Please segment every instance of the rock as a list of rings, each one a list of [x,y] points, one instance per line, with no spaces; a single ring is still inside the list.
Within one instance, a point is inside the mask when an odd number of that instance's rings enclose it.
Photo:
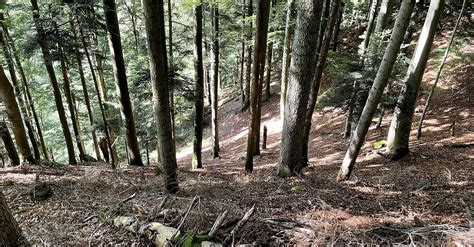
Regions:
[[[150,240],[154,243],[156,247],[163,247],[167,245],[165,244],[173,238],[173,235],[176,239],[180,236],[180,232],[177,228],[169,227],[157,222],[152,222],[148,224],[146,231],[145,231],[147,236],[154,236],[154,238]]]
[[[35,186],[30,192],[30,198],[34,201],[44,201],[51,197],[54,194],[52,189],[49,184],[43,182],[36,185]]]
[[[205,241],[201,242],[201,247],[221,247],[224,246],[218,243],[208,241]]]

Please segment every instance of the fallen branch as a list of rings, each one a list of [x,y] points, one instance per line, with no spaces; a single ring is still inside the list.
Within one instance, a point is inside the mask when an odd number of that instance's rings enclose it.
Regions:
[[[175,239],[176,235],[177,234],[178,234],[184,222],[188,216],[191,210],[194,206],[196,199],[197,201],[197,197],[196,195],[188,205],[185,211],[184,215],[179,224],[176,231],[175,235],[172,236],[171,240]]]
[[[240,230],[247,222],[253,214],[255,210],[255,204],[251,209],[247,211],[243,217],[237,224],[233,229],[230,234],[226,237],[223,243],[225,245],[232,239],[235,237]]]
[[[217,218],[208,234],[209,237],[212,238],[213,238],[223,223],[228,214],[228,210],[226,210]]]

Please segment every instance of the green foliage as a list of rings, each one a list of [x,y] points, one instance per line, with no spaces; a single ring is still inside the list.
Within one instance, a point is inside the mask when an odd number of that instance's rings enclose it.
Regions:
[[[182,246],[185,247],[197,247],[201,246],[201,243],[205,241],[209,241],[212,239],[207,235],[200,235],[192,233],[187,233],[182,239]]]

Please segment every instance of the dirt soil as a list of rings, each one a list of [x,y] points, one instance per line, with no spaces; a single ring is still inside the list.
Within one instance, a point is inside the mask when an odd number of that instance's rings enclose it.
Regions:
[[[411,138],[411,153],[405,158],[396,162],[385,159],[372,145],[375,141],[385,139],[392,114],[387,114],[380,129],[371,128],[356,165],[355,174],[350,182],[338,183],[334,179],[349,142],[341,134],[344,128],[345,112],[338,108],[325,109],[314,115],[310,146],[310,164],[302,177],[283,179],[276,176],[281,130],[279,115],[279,98],[277,94],[264,103],[262,114],[262,125],[268,126],[268,146],[255,160],[255,168],[253,174],[245,174],[244,168],[249,112],[241,112],[238,98],[220,106],[220,159],[213,159],[209,143],[205,143],[203,169],[191,170],[191,148],[183,147],[178,154],[180,191],[177,195],[169,197],[162,210],[158,211],[158,206],[165,196],[162,177],[155,175],[155,166],[125,168],[114,171],[106,164],[94,164],[53,168],[24,165],[17,167],[0,169],[0,187],[26,236],[32,243],[40,245],[88,245],[111,244],[147,246],[147,240],[114,226],[112,220],[117,215],[132,215],[148,221],[157,221],[176,226],[184,209],[195,195],[199,198],[197,205],[186,219],[182,231],[205,233],[222,211],[229,210],[228,225],[218,232],[217,239],[222,240],[230,231],[233,223],[254,205],[256,210],[250,221],[234,239],[235,243],[260,245],[310,245],[375,243],[380,244],[421,244],[440,245],[457,242],[461,235],[473,238],[469,231],[465,205],[474,206],[474,154],[472,144],[474,140],[473,63],[474,47],[471,40],[460,44],[458,53],[452,53],[424,124],[422,138],[416,141],[414,123]],[[33,201],[28,192],[39,182],[47,182],[52,186],[53,196],[44,201]],[[431,82],[438,66],[439,57],[433,52],[423,82]],[[451,32],[445,32],[437,36],[433,51],[442,51]],[[424,85],[418,104],[422,107],[429,87]],[[447,136],[453,121],[455,125],[454,137]],[[471,143],[469,147],[457,147],[452,144]],[[124,204],[119,203],[135,193],[135,197]],[[422,111],[418,108],[416,114],[416,120]]]

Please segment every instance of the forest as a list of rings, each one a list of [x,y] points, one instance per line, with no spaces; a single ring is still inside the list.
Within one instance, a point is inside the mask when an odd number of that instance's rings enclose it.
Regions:
[[[0,246],[272,246],[474,246],[474,82],[473,0],[63,0],[0,0]]]

